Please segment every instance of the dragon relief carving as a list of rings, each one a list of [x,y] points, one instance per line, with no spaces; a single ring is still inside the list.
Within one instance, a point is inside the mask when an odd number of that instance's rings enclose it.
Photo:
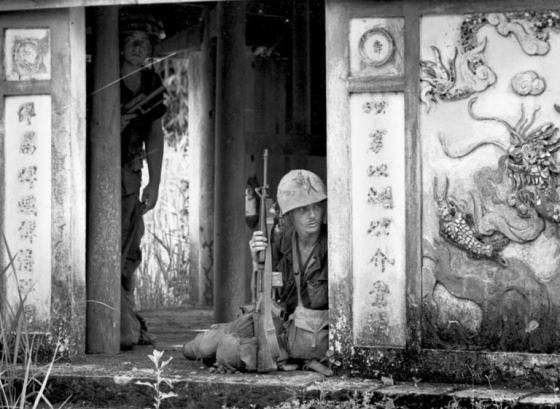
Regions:
[[[442,196],[438,194],[438,185],[437,178],[434,178],[433,191],[434,198],[436,202],[439,220],[439,227],[440,235],[450,243],[460,249],[466,252],[469,257],[476,259],[488,259],[496,261],[504,267],[508,266],[507,261],[502,257],[501,252],[510,242],[503,234],[496,232],[488,236],[482,235],[477,229],[473,215],[468,213],[459,206],[456,200],[448,197],[449,182],[447,176],[446,178]]]
[[[533,126],[540,108],[538,106],[527,118],[522,104],[520,119],[513,126],[502,118],[479,116],[473,112],[473,107],[477,100],[476,96],[469,101],[468,108],[469,115],[476,121],[494,121],[504,125],[509,134],[510,140],[509,146],[498,140],[486,140],[468,147],[462,152],[450,152],[447,141],[440,136],[440,142],[444,152],[450,158],[462,158],[467,156],[483,146],[490,145],[498,146],[504,153],[505,165],[510,194],[507,201],[510,206],[515,208],[519,217],[525,218],[529,217],[532,210],[544,219],[556,223],[560,223],[560,198],[558,190],[558,178],[560,174],[560,166],[555,155],[560,148],[560,138],[557,127],[551,122],[547,122],[541,125]]]
[[[437,103],[441,101],[454,101],[467,98],[478,92],[483,91],[496,82],[497,78],[495,73],[487,66],[483,55],[487,42],[486,37],[482,42],[472,49],[459,54],[457,48],[454,48],[454,55],[448,60],[447,65],[443,63],[440,50],[434,46],[430,47],[434,55],[434,61],[426,60],[419,61],[421,68],[420,72],[421,90],[420,98],[427,106],[427,110],[430,110],[432,102]]]
[[[546,55],[550,49],[549,38],[549,32],[553,30],[558,31],[560,27],[560,14],[555,11],[543,11],[539,12],[521,12],[477,14],[466,16],[461,25],[460,32],[459,46],[453,48],[453,55],[444,64],[440,49],[434,45],[430,46],[433,53],[433,60],[420,60],[420,100],[426,105],[428,113],[433,103],[465,99],[485,90],[496,82],[497,78],[496,74],[488,64],[484,55],[487,44],[487,38],[479,40],[477,36],[479,30],[485,26],[493,26],[498,34],[504,37],[511,37],[515,39],[524,53],[531,56]]]
[[[462,158],[464,164],[489,146],[499,148],[474,163],[467,163],[465,168],[476,168],[469,178],[469,188],[461,187],[457,181],[440,178],[433,180],[433,196],[436,220],[433,226],[440,229],[434,237],[426,237],[425,257],[433,261],[422,266],[434,276],[433,294],[425,293],[427,315],[424,321],[427,329],[425,338],[427,347],[494,348],[535,352],[559,350],[557,337],[547,335],[557,330],[558,303],[554,303],[558,280],[560,221],[560,155],[560,138],[556,124],[539,115],[539,109],[531,105],[515,105],[516,113],[511,118],[488,111],[477,103],[477,94],[488,90],[492,83],[483,88],[484,81],[475,82],[475,88],[464,80],[470,76],[477,81],[476,70],[489,73],[488,79],[497,83],[490,56],[490,47],[501,36],[518,46],[521,56],[545,56],[550,49],[549,33],[560,31],[560,11],[531,11],[466,15],[462,20],[459,39],[454,43],[423,43],[428,51],[420,65],[420,100],[427,108],[422,114],[432,126],[441,116],[431,119],[425,114],[439,104],[461,100],[468,101],[468,116],[480,126],[499,126],[500,135],[482,134],[470,139],[439,137],[440,144],[447,158]],[[531,102],[545,91],[547,81],[534,71],[521,71],[511,81],[512,96],[521,97],[528,96]],[[465,64],[461,55],[476,48],[481,51]],[[484,260],[473,265],[467,259]],[[489,36],[483,38],[481,26]],[[454,120],[445,116],[444,121]]]

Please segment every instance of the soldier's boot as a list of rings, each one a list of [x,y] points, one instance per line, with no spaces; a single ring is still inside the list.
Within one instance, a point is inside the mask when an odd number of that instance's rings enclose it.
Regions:
[[[323,364],[316,360],[307,360],[305,364],[305,368],[309,369],[328,377],[333,376],[334,374],[332,370]]]

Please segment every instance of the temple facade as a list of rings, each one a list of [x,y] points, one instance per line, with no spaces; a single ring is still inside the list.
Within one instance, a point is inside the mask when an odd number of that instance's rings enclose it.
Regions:
[[[189,148],[189,299],[196,305],[213,305],[216,323],[232,319],[239,307],[250,301],[250,256],[246,245],[252,230],[247,187],[262,174],[262,151],[268,148],[272,191],[287,169],[309,168],[328,182],[330,333],[331,361],[343,371],[372,377],[386,371],[407,379],[523,383],[556,380],[560,364],[560,302],[554,295],[560,282],[560,178],[558,126],[560,122],[556,61],[560,61],[560,10],[555,1],[443,1],[305,0],[215,2],[128,0],[5,0],[0,3],[0,84],[0,193],[2,313],[9,314],[22,309],[30,330],[64,342],[68,354],[118,353],[120,317],[120,191],[119,10],[132,4],[160,18],[167,32],[152,61],[177,60],[185,70]]]

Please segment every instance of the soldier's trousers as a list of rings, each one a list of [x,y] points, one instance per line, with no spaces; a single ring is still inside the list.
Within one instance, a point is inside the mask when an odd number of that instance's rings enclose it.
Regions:
[[[129,348],[133,345],[139,343],[142,328],[145,324],[135,311],[134,293],[135,285],[135,272],[140,264],[142,255],[140,247],[141,239],[144,233],[144,224],[141,216],[138,218],[135,225],[132,219],[133,210],[139,201],[139,194],[133,194],[122,197],[122,241],[123,251],[127,238],[131,235],[131,243],[127,255],[123,254],[123,266],[121,274],[121,348]]]

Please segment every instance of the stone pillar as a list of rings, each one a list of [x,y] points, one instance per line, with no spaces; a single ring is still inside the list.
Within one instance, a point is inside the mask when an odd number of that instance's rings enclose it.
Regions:
[[[231,320],[240,306],[247,302],[246,286],[245,255],[247,244],[244,238],[245,229],[244,210],[244,192],[245,182],[244,178],[245,142],[244,138],[245,32],[245,2],[219,2],[218,6],[218,23],[216,103],[215,168],[214,262],[214,318],[217,323]]]
[[[89,137],[88,220],[87,254],[87,341],[86,352],[91,353],[117,354],[120,350],[121,238],[121,181],[120,158],[120,87],[118,81],[111,86],[105,87],[119,78],[118,7],[99,7],[94,10],[95,48],[93,55],[94,75],[92,92],[91,125]]]
[[[208,13],[206,9],[203,15],[204,25],[204,33],[200,51],[190,53],[188,70],[189,104],[188,115],[190,160],[191,170],[189,203],[190,273],[190,301],[200,306],[211,306],[213,301],[213,284],[214,184],[214,124],[213,120],[214,88],[213,74],[209,36]]]
[[[200,198],[200,186],[203,176],[200,169],[201,159],[200,152],[204,137],[200,133],[200,111],[198,101],[201,86],[200,79],[200,51],[192,51],[186,56],[187,66],[188,108],[187,120],[188,124],[188,157],[187,157],[189,169],[188,204],[188,223],[189,251],[188,256],[189,260],[188,279],[188,296],[189,304],[194,305],[199,305],[199,287],[200,273],[199,268],[200,250],[200,230],[199,232],[201,203]]]
[[[208,10],[204,14],[204,33],[200,56],[200,92],[197,99],[200,111],[199,134],[201,138],[200,151],[200,175],[199,240],[199,259],[198,268],[199,272],[198,291],[198,300],[200,306],[211,306],[213,302],[214,234],[214,157],[215,153],[214,132],[214,93],[215,87],[212,63],[212,49],[210,43],[210,28]]]

